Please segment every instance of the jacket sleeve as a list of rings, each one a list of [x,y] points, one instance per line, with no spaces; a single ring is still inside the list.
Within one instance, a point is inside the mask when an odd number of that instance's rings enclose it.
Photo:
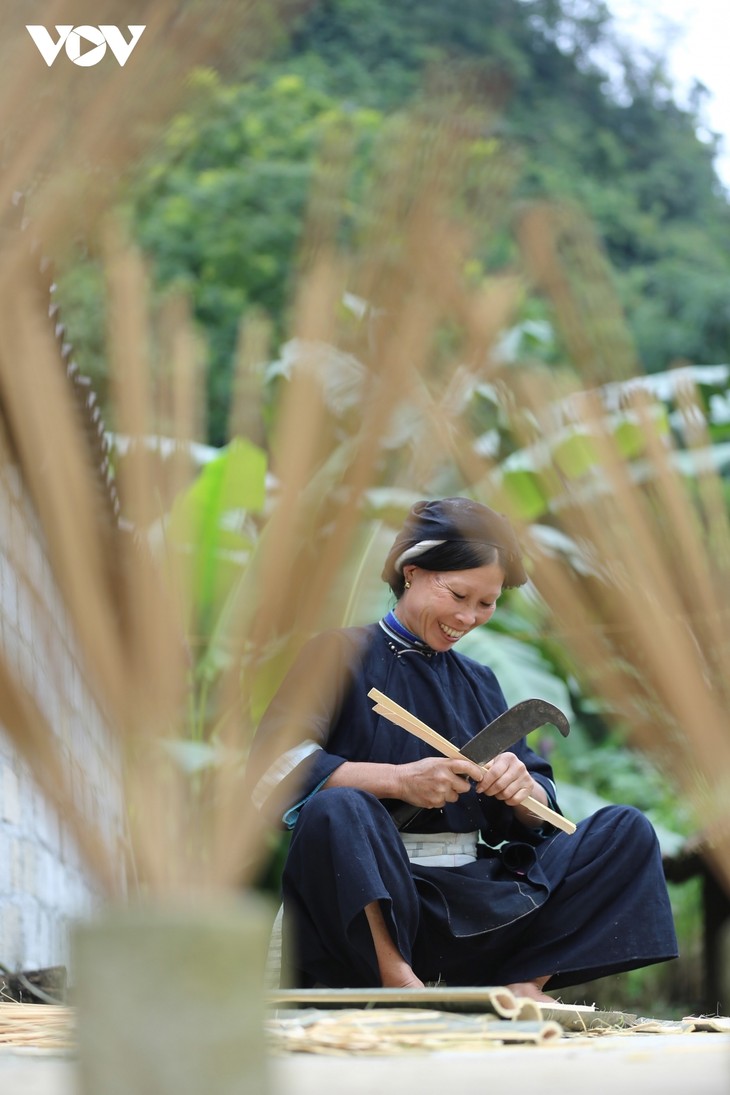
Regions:
[[[343,631],[330,631],[317,636],[306,643],[265,712],[255,736],[248,762],[247,781],[254,805],[272,823],[293,827],[300,807],[314,794],[345,759],[327,751],[327,744],[353,673],[357,647]]]

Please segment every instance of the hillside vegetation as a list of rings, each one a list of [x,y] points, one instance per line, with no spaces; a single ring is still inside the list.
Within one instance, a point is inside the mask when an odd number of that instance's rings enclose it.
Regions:
[[[688,108],[677,105],[660,62],[638,61],[617,43],[605,5],[598,0],[476,0],[321,0],[307,5],[255,70],[237,71],[235,56],[227,60],[224,73],[197,72],[188,110],[178,117],[152,159],[140,167],[129,194],[131,222],[162,286],[183,287],[193,301],[209,355],[209,437],[223,441],[237,328],[252,308],[263,309],[273,322],[275,339],[282,334],[302,252],[302,235],[313,179],[346,149],[351,177],[341,217],[353,243],[363,228],[361,194],[375,172],[387,181],[388,145],[402,111],[417,99],[433,110],[460,96],[473,139],[475,186],[488,174],[495,208],[472,218],[475,260],[470,276],[477,279],[514,262],[512,213],[523,203],[548,198],[582,209],[596,226],[635,348],[636,370],[661,371],[678,360],[716,363],[727,360],[730,341],[730,207],[713,169],[714,142],[701,128],[702,88]],[[101,293],[91,253],[64,278],[64,300],[82,364],[104,385]],[[541,315],[540,303],[526,300],[525,315]]]

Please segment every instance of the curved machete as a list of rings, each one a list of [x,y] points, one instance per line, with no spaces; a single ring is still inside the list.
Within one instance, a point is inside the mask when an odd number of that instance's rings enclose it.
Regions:
[[[568,720],[562,711],[547,701],[535,697],[520,702],[508,709],[480,731],[460,749],[461,755],[483,766],[534,730],[548,723],[554,725],[564,737],[571,731]],[[394,808],[391,815],[399,830],[404,830],[422,810],[405,803]]]

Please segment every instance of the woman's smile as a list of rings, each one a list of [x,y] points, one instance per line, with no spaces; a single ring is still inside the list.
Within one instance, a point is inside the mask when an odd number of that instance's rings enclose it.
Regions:
[[[404,575],[409,583],[399,601],[396,614],[401,623],[434,650],[446,651],[474,628],[487,622],[492,616],[504,582],[505,574],[498,562],[460,571],[439,572],[429,571],[414,564],[404,568]]]

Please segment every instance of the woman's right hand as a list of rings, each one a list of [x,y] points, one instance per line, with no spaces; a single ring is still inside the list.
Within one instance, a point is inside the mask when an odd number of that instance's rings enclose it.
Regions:
[[[473,781],[479,782],[485,773],[479,766],[465,758],[454,759],[434,757],[395,766],[396,772],[397,793],[396,797],[412,805],[428,809],[441,808],[448,802],[456,802],[459,796],[470,789]]]

